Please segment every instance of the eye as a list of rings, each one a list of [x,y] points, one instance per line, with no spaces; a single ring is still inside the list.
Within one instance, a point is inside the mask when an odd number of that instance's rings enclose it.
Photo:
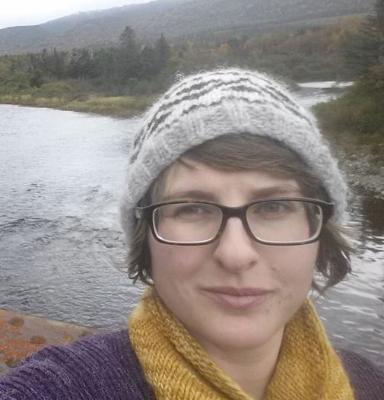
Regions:
[[[264,218],[279,218],[287,215],[294,211],[295,209],[293,202],[285,201],[267,201],[263,202],[257,203],[252,206],[250,211],[251,215]]]
[[[175,210],[175,214],[180,215],[197,215],[205,213],[205,211],[206,211],[204,207],[200,205],[195,205],[189,204],[191,205],[186,205],[178,206]]]
[[[175,219],[195,220],[200,219],[204,219],[208,218],[213,215],[218,214],[215,211],[215,207],[207,204],[191,203],[184,203],[178,204],[169,205],[168,211],[170,216]]]

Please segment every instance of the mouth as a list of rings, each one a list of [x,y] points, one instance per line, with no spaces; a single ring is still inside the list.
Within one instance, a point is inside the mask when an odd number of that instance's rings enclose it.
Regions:
[[[248,309],[259,306],[266,301],[267,297],[271,294],[272,290],[261,288],[245,287],[241,288],[231,287],[208,287],[203,289],[206,295],[211,299],[220,305],[225,307],[239,310],[243,310]]]

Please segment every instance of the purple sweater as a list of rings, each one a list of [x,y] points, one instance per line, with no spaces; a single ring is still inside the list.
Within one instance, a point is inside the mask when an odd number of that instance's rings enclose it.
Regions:
[[[153,393],[145,379],[142,370],[135,354],[130,344],[127,330],[88,337],[67,346],[53,346],[45,348],[29,357],[19,366],[6,375],[0,378],[0,400],[155,400]],[[357,400],[384,400],[384,372],[379,370],[368,361],[353,353],[342,351],[341,356],[354,388]]]

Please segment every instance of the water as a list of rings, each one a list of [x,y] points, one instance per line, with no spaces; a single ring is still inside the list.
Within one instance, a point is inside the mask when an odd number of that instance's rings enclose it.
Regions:
[[[108,257],[122,254],[123,244],[117,216],[117,203],[126,163],[126,153],[135,122],[61,111],[2,105],[0,109],[0,182],[1,186],[0,199],[0,307],[46,316],[52,318],[93,326],[117,324],[124,321],[137,296],[138,292],[119,271],[113,269],[108,263]]]
[[[351,209],[352,219],[357,240],[355,246],[355,254],[352,259],[353,273],[344,281],[326,293],[325,298],[319,299],[318,304],[321,316],[332,335],[333,341],[340,347],[348,348],[366,355],[377,363],[384,366],[384,253],[383,249],[384,239],[384,199],[374,197],[374,193],[366,193],[356,197]]]
[[[137,120],[121,120],[85,114],[45,109],[0,105],[0,307],[90,326],[123,326],[142,289],[131,285],[126,276],[112,264],[124,258],[123,236],[118,223],[117,203],[126,165],[128,149]],[[358,239],[354,260],[354,274],[346,281],[329,291],[326,298],[317,300],[318,306],[333,341],[342,347],[353,349],[383,365],[384,333],[384,273],[383,266],[384,220],[383,216],[384,200],[371,193],[353,195],[351,213]],[[325,100],[334,94],[307,85],[300,93],[301,101],[308,106],[319,100]]]
[[[315,82],[299,83],[298,86],[300,90],[298,92],[298,96],[304,106],[309,107],[321,102],[325,102],[335,98],[339,96],[345,89],[353,84],[353,82],[345,82],[325,81],[323,82]]]

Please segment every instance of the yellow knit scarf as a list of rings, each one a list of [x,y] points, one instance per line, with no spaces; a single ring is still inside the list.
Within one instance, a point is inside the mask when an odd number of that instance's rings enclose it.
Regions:
[[[243,391],[237,383],[233,380],[213,362],[205,351],[191,336],[183,326],[165,307],[153,292],[147,292],[130,318],[129,333],[131,342],[142,366],[147,380],[153,386],[157,400],[190,400],[194,399],[215,400],[251,400],[250,396]],[[323,327],[312,304],[308,301],[300,309],[286,327],[277,365],[267,389],[266,400],[353,400],[354,396],[348,379],[339,359],[328,340]]]

